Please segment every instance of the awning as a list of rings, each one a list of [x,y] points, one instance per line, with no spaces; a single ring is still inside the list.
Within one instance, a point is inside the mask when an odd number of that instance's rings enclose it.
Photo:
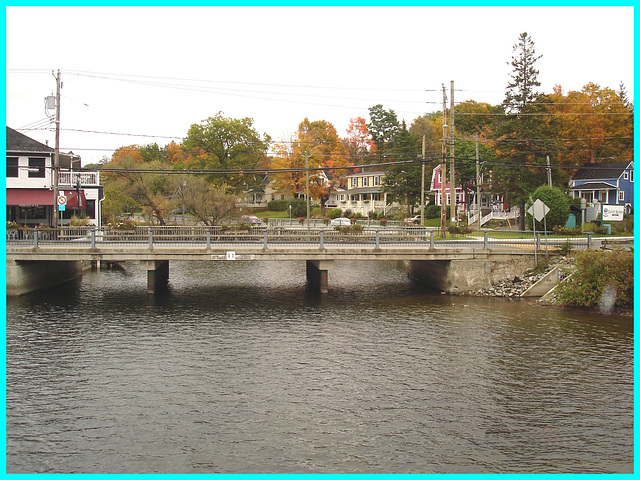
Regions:
[[[7,189],[6,194],[6,204],[9,206],[52,206],[56,205],[54,197],[54,192],[50,190],[34,189]],[[64,194],[67,198],[66,208],[78,209],[86,209],[87,205],[87,201],[85,196],[84,191],[80,191],[80,205],[78,205],[78,194],[75,190],[69,191],[60,191],[60,194]]]
[[[64,191],[64,194],[67,198],[66,208],[77,209],[86,209],[87,205],[87,201],[85,196],[84,191],[80,190],[80,205],[78,205],[78,195],[77,191]]]
[[[6,189],[6,204],[9,206],[53,206],[55,203],[54,192],[50,190],[32,189]]]

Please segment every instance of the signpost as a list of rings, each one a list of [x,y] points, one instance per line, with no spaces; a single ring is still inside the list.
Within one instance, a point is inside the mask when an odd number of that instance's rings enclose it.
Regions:
[[[536,231],[535,229],[536,221],[541,222],[544,218],[545,239],[547,260],[548,258],[548,246],[546,230],[546,215],[551,209],[538,198],[527,211],[534,218],[533,222],[534,242],[536,239]],[[534,252],[536,266],[538,264],[537,257],[537,241],[534,244]]]

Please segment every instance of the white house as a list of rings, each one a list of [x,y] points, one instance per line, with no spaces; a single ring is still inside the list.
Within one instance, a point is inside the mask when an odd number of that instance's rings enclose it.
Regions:
[[[382,191],[382,182],[385,176],[384,172],[379,171],[364,172],[349,175],[345,177],[346,185],[346,189],[340,189],[333,193],[327,203],[327,207],[339,208],[344,211],[349,210],[354,214],[359,213],[367,217],[370,213],[386,214],[390,208],[398,205],[389,205],[387,201],[387,194]]]
[[[53,227],[56,213],[58,217],[58,225],[68,225],[72,216],[87,217],[90,224],[100,225],[101,211],[101,201],[103,197],[103,188],[99,183],[99,172],[80,172],[81,165],[80,157],[71,153],[60,153],[58,182],[59,194],[67,198],[64,211],[59,210],[58,201],[54,196],[54,177],[53,173],[54,149],[8,127],[6,127],[6,213],[7,221],[12,221],[23,225],[32,226],[41,225]]]

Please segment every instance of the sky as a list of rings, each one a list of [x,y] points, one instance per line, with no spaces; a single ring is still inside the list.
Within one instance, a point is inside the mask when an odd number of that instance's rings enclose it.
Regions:
[[[634,7],[437,7],[433,6],[369,7],[255,7],[151,7],[6,7],[6,125],[53,147],[56,136],[43,100],[56,92],[55,72],[60,71],[62,80],[60,149],[81,155],[83,165],[100,161],[121,146],[157,143],[161,147],[186,137],[189,127],[221,112],[225,117],[253,119],[253,127],[261,134],[269,134],[274,141],[289,139],[304,119],[330,121],[343,138],[351,118],[362,117],[368,122],[368,108],[380,103],[410,125],[416,117],[442,109],[442,85],[446,88],[448,101],[453,80],[455,103],[468,100],[501,104],[510,78],[513,49],[521,33],[527,32],[535,43],[541,93],[550,93],[557,84],[565,91],[580,90],[590,82],[618,91],[622,81],[630,99],[634,100]]]

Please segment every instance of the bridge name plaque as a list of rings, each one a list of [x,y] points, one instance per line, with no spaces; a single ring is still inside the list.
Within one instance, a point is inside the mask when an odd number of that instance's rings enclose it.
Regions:
[[[223,261],[244,260],[255,260],[256,256],[255,254],[237,254],[233,251],[229,251],[224,254],[210,254],[210,260],[217,261]]]

